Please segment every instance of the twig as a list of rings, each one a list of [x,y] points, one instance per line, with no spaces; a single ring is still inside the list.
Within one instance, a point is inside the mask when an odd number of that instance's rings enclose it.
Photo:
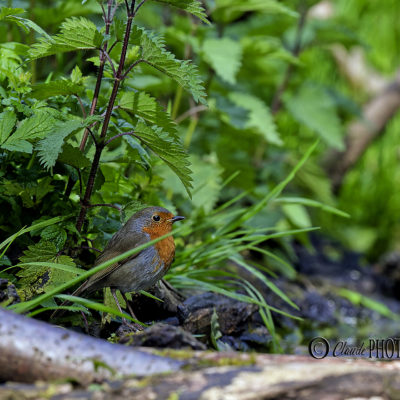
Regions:
[[[141,2],[136,8],[133,14],[134,17],[138,11],[143,4],[144,4],[146,0],[142,0]]]
[[[177,124],[181,122],[187,118],[197,114],[197,113],[208,110],[208,107],[204,105],[198,105],[200,106],[196,106],[188,110],[176,118],[176,122]]]
[[[82,184],[82,178],[81,173],[79,169],[80,168],[76,168],[78,174],[79,184],[79,195],[81,198],[83,189]]]
[[[108,52],[110,55],[112,51],[115,46],[119,41],[117,39],[110,47],[108,51]]]
[[[84,118],[88,117],[87,116],[85,108],[81,99],[79,95],[75,94],[76,98],[77,98],[80,105],[81,111]]]
[[[93,250],[99,253],[102,253],[102,251],[94,247],[82,245],[81,244],[80,248],[83,249]]]
[[[121,211],[121,207],[111,204],[107,203],[106,203],[100,203],[96,204],[89,204],[88,207],[109,207],[117,209],[119,211]]]
[[[87,128],[90,134],[95,145],[96,146],[98,146],[98,143],[96,138],[94,134],[90,128],[88,126]]]
[[[131,9],[127,8],[127,13],[128,17],[125,32],[118,68],[115,78],[113,87],[106,111],[100,135],[100,143],[103,143],[106,136],[111,118],[123,73],[132,25],[134,14],[135,0],[132,0],[131,5]],[[79,232],[81,231],[86,216],[87,210],[94,186],[95,179],[99,166],[101,154],[104,148],[102,145],[98,145],[95,152],[85,191],[84,197],[81,203],[81,209],[77,220],[76,227]],[[128,5],[126,0],[125,0],[126,7]]]
[[[112,60],[107,51],[103,50],[102,51],[103,53],[106,57],[113,71],[113,76],[115,79],[116,75],[116,72],[113,61]]]
[[[124,80],[131,70],[137,65],[141,62],[145,61],[141,59],[140,59],[131,64],[123,75],[121,79],[122,80]]]
[[[271,107],[271,111],[274,115],[280,110],[281,106],[282,96],[286,90],[287,86],[289,82],[294,69],[293,64],[290,64],[287,69],[283,80],[281,84],[275,93],[272,103]],[[306,20],[307,12],[308,11],[304,0],[301,4],[300,18],[298,22],[296,36],[296,40],[293,48],[291,52],[293,56],[298,57],[301,49],[301,44],[302,36]]]
[[[119,137],[130,135],[133,135],[134,133],[134,131],[130,131],[132,132],[126,132],[118,134],[112,137],[108,140],[105,142],[104,146],[106,146],[112,141],[118,138]]]

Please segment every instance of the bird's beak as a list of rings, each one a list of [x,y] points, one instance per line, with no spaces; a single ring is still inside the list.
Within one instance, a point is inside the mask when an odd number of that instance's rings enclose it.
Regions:
[[[182,216],[175,216],[172,218],[168,220],[173,223],[178,221],[183,220],[186,218]]]

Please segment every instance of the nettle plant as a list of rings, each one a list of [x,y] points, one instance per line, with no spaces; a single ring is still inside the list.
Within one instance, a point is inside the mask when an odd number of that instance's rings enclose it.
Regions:
[[[169,113],[154,97],[143,91],[134,89],[125,83],[144,64],[167,76],[192,95],[196,102],[206,103],[204,88],[196,68],[189,60],[181,61],[166,49],[163,39],[135,24],[135,17],[147,0],[131,1],[107,0],[99,3],[102,11],[103,27],[96,26],[91,20],[81,17],[68,18],[62,23],[58,34],[51,36],[33,22],[19,16],[25,10],[12,8],[0,8],[0,19],[17,24],[28,30],[36,31],[39,40],[28,49],[25,45],[13,61],[18,64],[19,55],[25,56],[26,64],[47,57],[56,57],[68,52],[79,52],[96,66],[96,77],[84,76],[77,65],[68,78],[52,79],[51,74],[44,83],[30,84],[30,73],[24,72],[25,64],[13,69],[13,81],[8,75],[10,92],[1,92],[3,98],[0,119],[0,150],[3,160],[8,161],[14,177],[19,174],[19,178],[12,180],[10,170],[3,164],[3,180],[0,191],[2,199],[7,198],[20,217],[21,225],[34,221],[44,222],[52,216],[61,214],[61,220],[49,222],[30,234],[42,237],[38,243],[31,245],[20,260],[24,262],[57,262],[74,265],[70,257],[61,256],[66,247],[67,238],[74,237],[78,239],[75,245],[82,244],[81,232],[88,231],[84,226],[89,208],[100,204],[93,204],[93,198],[102,199],[98,194],[105,180],[100,168],[117,159],[127,165],[143,165],[148,171],[151,167],[148,154],[149,149],[177,175],[190,196],[192,178],[188,156],[177,133],[177,128]],[[31,266],[18,272],[23,287],[30,287],[27,298],[73,276],[73,272],[49,270],[45,267]],[[159,0],[158,2],[183,10],[207,22],[205,11],[198,0]],[[42,207],[31,220],[22,218],[23,210]],[[21,197],[22,206],[13,200],[9,196]],[[46,206],[42,200],[46,195],[51,196]],[[8,259],[2,265],[11,265]]]

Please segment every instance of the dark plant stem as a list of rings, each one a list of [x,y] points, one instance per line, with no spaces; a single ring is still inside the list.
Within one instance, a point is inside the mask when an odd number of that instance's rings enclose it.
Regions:
[[[99,203],[97,204],[90,204],[89,207],[108,207],[113,208],[119,211],[121,211],[121,207],[118,206],[113,204],[105,203]]]
[[[134,131],[129,131],[131,132],[126,132],[118,134],[110,138],[110,139],[106,141],[104,145],[106,146],[111,142],[116,139],[123,136],[133,135],[134,133]]]
[[[293,72],[295,67],[291,64],[287,67],[285,75],[280,85],[276,91],[271,105],[271,110],[273,114],[276,114],[280,109],[282,105],[282,97],[287,88]],[[297,27],[296,35],[296,39],[293,47],[291,51],[292,55],[296,57],[300,54],[301,48],[301,44],[303,33],[304,28],[306,20],[307,11],[308,11],[304,1],[303,1],[300,7],[300,16]]]
[[[104,143],[114,107],[115,102],[121,81],[123,77],[123,72],[129,41],[133,19],[137,10],[135,10],[135,0],[132,0],[130,8],[126,0],[125,2],[127,10],[127,14],[128,18],[119,63],[116,74],[112,91],[105,114],[102,129],[100,135],[100,139],[96,146],[96,149],[85,191],[84,197],[81,203],[81,209],[77,220],[76,227],[79,232],[81,231],[87,212],[87,210],[90,205],[90,200],[93,190],[96,176],[99,166],[101,155],[105,145]],[[105,56],[103,53],[104,61],[105,63]]]
[[[100,53],[100,63],[94,92],[90,109],[89,115],[91,116],[95,113],[99,96],[106,61],[106,57],[104,53],[107,49],[108,44],[109,43],[105,42],[102,50]],[[113,0],[108,0],[107,14],[102,4],[101,5],[103,12],[103,16],[105,24],[105,33],[109,34],[112,21],[118,4],[115,5],[114,9],[112,9]],[[67,185],[64,196],[65,199],[68,199],[76,182],[70,177],[69,177]],[[89,129],[86,128],[82,137],[80,145],[80,149],[82,152],[84,151],[89,133]]]

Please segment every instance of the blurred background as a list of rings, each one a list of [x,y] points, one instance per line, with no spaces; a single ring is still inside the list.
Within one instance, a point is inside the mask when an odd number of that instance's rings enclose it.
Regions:
[[[271,281],[299,305],[306,322],[281,322],[280,338],[297,331],[294,346],[317,331],[332,335],[332,326],[340,319],[343,335],[364,335],[359,326],[369,317],[367,332],[383,315],[391,334],[399,301],[398,289],[400,206],[399,130],[400,126],[400,3],[396,0],[247,0],[205,0],[203,4],[211,24],[160,3],[148,1],[135,19],[137,24],[164,37],[167,49],[183,60],[192,60],[197,67],[207,94],[207,105],[196,102],[167,76],[144,64],[137,67],[124,83],[126,89],[144,91],[155,97],[177,124],[178,133],[189,156],[193,173],[193,194],[191,200],[182,183],[170,168],[138,143],[134,151],[118,140],[101,161],[101,182],[92,199],[94,203],[112,203],[123,207],[123,217],[116,209],[106,208],[91,213],[87,234],[94,247],[102,248],[124,219],[142,204],[160,204],[191,218],[190,232],[178,239],[177,262],[169,277],[170,282],[184,289],[194,284],[179,278],[190,267],[191,278],[207,283],[209,268],[227,266],[235,253],[271,271]],[[4,211],[0,218],[3,239],[22,227],[49,215],[75,213],[79,204],[78,184],[72,192],[68,206],[57,192],[64,190],[69,174],[56,164],[50,176],[35,158],[27,172],[21,166],[30,162],[32,156],[22,155],[12,159],[2,159],[15,164],[12,172],[3,165],[0,201]],[[27,50],[39,37],[33,30],[27,32],[16,24],[5,22],[0,25],[0,92],[3,109],[21,102],[16,93],[28,97],[33,84],[69,76],[77,65],[86,79],[85,105],[89,105],[96,72],[95,52],[65,53],[22,64]],[[232,202],[238,210],[254,209],[295,167],[318,138],[319,144],[282,194],[244,219],[242,228],[255,230],[267,227],[290,234],[262,243],[264,253],[249,247],[231,249],[227,257],[221,258],[207,241],[223,224],[214,213]],[[84,16],[102,27],[101,9],[96,1],[7,0],[8,7],[25,9],[25,16],[51,34],[56,34],[65,18]],[[3,260],[5,266],[14,265],[25,248],[44,238],[39,234],[21,237]],[[45,101],[63,112],[80,115],[79,105],[73,98],[58,98]],[[111,74],[108,69],[99,106],[106,103]],[[277,299],[265,296],[276,308],[285,309],[280,291]],[[21,286],[20,278],[5,272],[1,276]],[[82,260],[89,265],[93,256],[83,254]],[[27,174],[31,183],[23,185],[21,176]],[[193,255],[197,252],[205,256],[199,261]],[[320,227],[316,232],[307,232],[310,227]],[[303,294],[299,296],[295,287],[300,287]],[[64,229],[70,236],[72,227]],[[71,143],[80,143],[77,136]],[[289,281],[298,286],[286,286]]]

